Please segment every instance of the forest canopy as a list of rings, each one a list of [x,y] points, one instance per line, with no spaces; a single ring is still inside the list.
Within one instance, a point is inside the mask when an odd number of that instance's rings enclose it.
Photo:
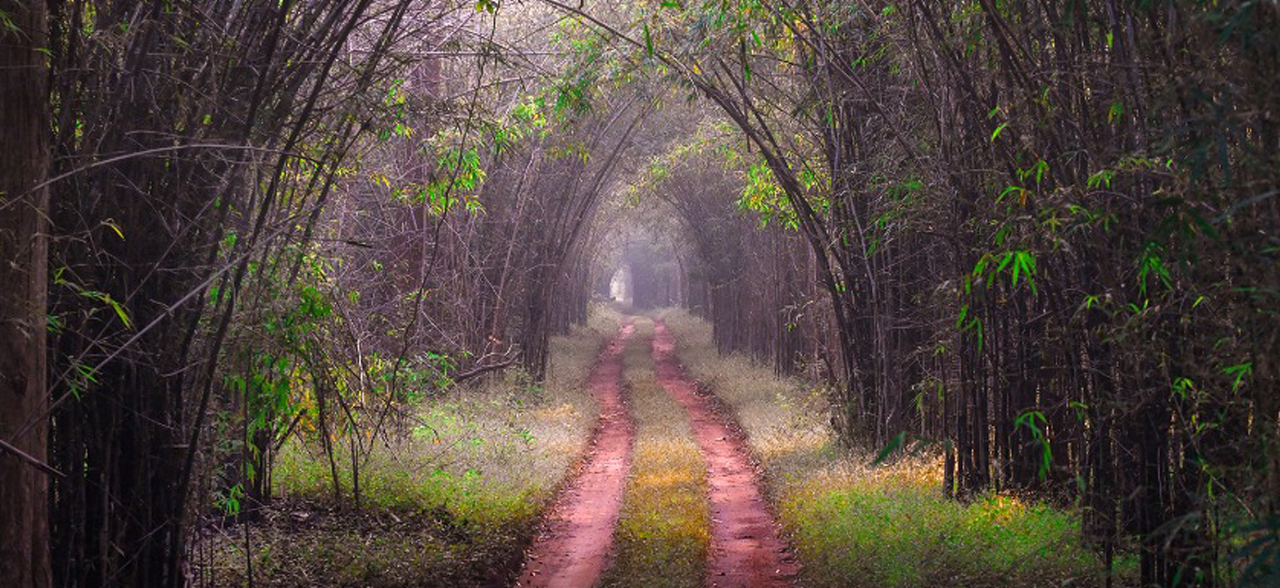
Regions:
[[[238,1],[0,0],[0,529],[0,586],[177,586],[194,583],[212,529],[251,521],[275,499],[278,458],[296,444],[318,457],[320,480],[336,502],[370,505],[367,469],[381,451],[422,430],[422,403],[469,393],[469,385],[507,377],[536,392],[550,379],[552,344],[620,294],[635,313],[678,305],[709,322],[719,352],[744,354],[822,393],[822,419],[844,451],[869,451],[877,464],[909,454],[936,457],[944,473],[938,492],[961,503],[992,493],[1032,497],[1078,513],[1082,540],[1107,570],[1133,559],[1140,586],[1272,585],[1280,579],[1280,9],[1273,0],[660,1],[246,0]]]

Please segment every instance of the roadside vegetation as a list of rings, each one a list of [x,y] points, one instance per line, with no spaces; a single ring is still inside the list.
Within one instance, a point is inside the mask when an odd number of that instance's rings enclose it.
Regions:
[[[360,471],[363,505],[358,510],[347,496],[352,473],[349,460],[335,463],[345,498],[335,501],[330,462],[313,442],[295,439],[283,446],[274,471],[273,488],[278,500],[251,525],[230,524],[217,532],[211,574],[219,585],[242,586],[251,566],[257,586],[378,586],[502,584],[518,565],[541,514],[574,461],[580,456],[597,411],[585,382],[601,346],[616,333],[619,323],[617,312],[596,308],[587,324],[553,340],[549,375],[544,385],[534,385],[516,371],[475,385],[461,386],[440,397],[423,400],[415,409],[410,433],[377,445]]]
[[[961,503],[944,497],[941,456],[933,453],[894,458],[873,467],[874,453],[840,448],[830,424],[825,390],[774,375],[773,369],[739,354],[720,356],[713,342],[710,324],[682,310],[666,310],[659,313],[678,340],[677,354],[691,375],[709,388],[734,412],[754,454],[765,468],[767,491],[803,566],[801,580],[808,587],[1015,586],[1103,585],[1104,579],[1099,557],[1084,546],[1078,514],[1039,502],[988,492]],[[1130,579],[1126,573],[1119,574],[1120,584]]]
[[[715,327],[670,313],[691,369],[735,410],[768,474],[773,499],[815,586],[1001,585],[1124,584],[1163,588],[1280,587],[1280,1],[921,0],[911,2],[262,0],[221,1],[0,0],[0,587],[406,586],[503,584],[587,435],[595,412],[582,380],[616,321],[589,308],[609,297],[640,313],[682,306]],[[700,577],[706,517],[691,441],[650,378],[642,343],[627,353],[642,431],[613,584],[666,586]]]
[[[690,424],[683,410],[666,392],[656,379],[650,350],[653,334],[653,322],[643,318],[636,321],[637,329],[625,352],[624,381],[630,392],[629,397],[637,429],[633,463],[619,523],[614,565],[605,575],[602,585],[609,588],[651,587],[694,588],[702,586],[710,537],[704,461],[691,434]]]

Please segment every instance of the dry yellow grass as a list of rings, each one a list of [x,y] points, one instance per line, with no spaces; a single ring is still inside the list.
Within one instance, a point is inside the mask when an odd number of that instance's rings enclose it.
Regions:
[[[624,379],[630,392],[630,402],[637,429],[634,459],[618,530],[615,563],[601,584],[608,587],[700,587],[702,583],[710,537],[704,461],[690,431],[690,425],[682,407],[669,397],[655,378],[649,344],[653,331],[652,322],[639,318],[636,333],[625,352]]]

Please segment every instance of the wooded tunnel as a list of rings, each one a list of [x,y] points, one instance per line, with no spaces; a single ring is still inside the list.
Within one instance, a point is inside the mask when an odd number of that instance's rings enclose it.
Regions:
[[[707,555],[715,536],[701,456],[756,451],[768,475],[830,483],[761,494],[796,536],[812,585],[1280,585],[1280,478],[1280,9],[1275,1],[956,0],[868,1],[248,0],[226,1],[0,0],[0,587],[253,585],[256,572],[304,586],[319,569],[329,585],[491,585],[515,579],[522,549],[595,428],[606,391],[635,390],[635,432],[637,472],[682,471],[683,528],[661,527],[670,553]],[[716,440],[715,408],[689,388],[696,375],[750,435]],[[696,586],[709,559],[698,556],[684,569]],[[343,558],[364,551],[389,555],[368,564]],[[666,570],[658,556],[626,569]],[[1025,533],[1006,534],[997,522],[1017,519]],[[617,537],[642,536],[624,516]],[[916,481],[886,494],[885,478]]]

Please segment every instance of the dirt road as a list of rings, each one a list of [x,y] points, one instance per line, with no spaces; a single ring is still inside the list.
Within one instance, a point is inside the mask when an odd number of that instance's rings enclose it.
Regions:
[[[711,547],[704,586],[718,588],[790,588],[799,569],[786,543],[779,536],[775,520],[764,499],[754,464],[741,435],[730,423],[713,396],[701,394],[676,359],[674,337],[660,321],[655,323],[652,355],[658,382],[687,412],[694,437],[706,461],[711,529]],[[607,345],[590,377],[590,386],[602,410],[585,464],[554,504],[543,530],[531,548],[516,587],[590,588],[597,583],[608,564],[631,461],[636,429],[627,411],[621,379],[623,367],[622,353],[635,327],[629,324]]]
[[[687,410],[698,445],[707,461],[712,528],[711,559],[708,565],[706,586],[720,588],[777,588],[792,586],[798,567],[786,544],[778,535],[776,522],[764,501],[755,467],[742,437],[718,410],[714,397],[700,394],[695,384],[685,373],[675,356],[675,339],[663,323],[657,321],[652,351],[659,383]]]
[[[635,431],[626,407],[621,379],[622,371],[622,352],[635,327],[627,323],[603,351],[589,378],[589,386],[600,407],[600,415],[592,436],[592,448],[581,469],[565,488],[553,506],[544,528],[530,549],[516,587],[591,588],[607,565],[629,470]]]

